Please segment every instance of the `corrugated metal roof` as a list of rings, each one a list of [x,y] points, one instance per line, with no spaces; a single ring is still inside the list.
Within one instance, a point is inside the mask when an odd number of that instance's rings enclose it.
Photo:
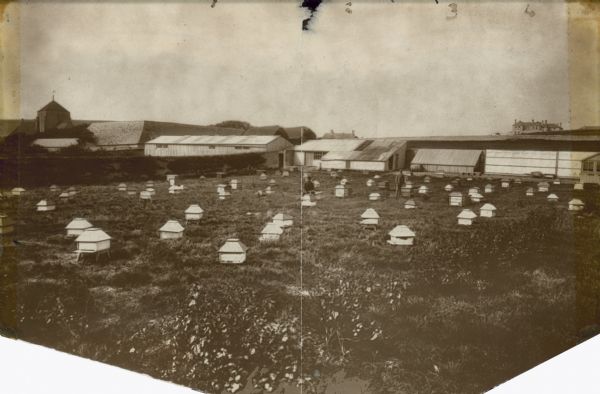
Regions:
[[[341,152],[330,152],[324,155],[321,159],[323,161],[344,160],[357,161],[386,161],[399,149],[407,143],[405,141],[395,140],[366,140],[367,144],[362,144],[357,148],[361,150]]]
[[[44,148],[63,148],[79,144],[77,138],[40,138],[33,141],[33,145],[40,146]]]
[[[96,142],[99,146],[122,145],[136,145],[140,143],[143,131],[144,131],[144,121],[120,121],[118,122],[105,122],[93,123],[88,126],[88,130],[93,133],[96,138]]]
[[[479,160],[483,151],[481,150],[446,149],[419,149],[413,159],[411,164],[424,165],[441,165],[464,166],[475,166]]]
[[[253,136],[191,136],[161,136],[145,143],[150,144],[166,144],[189,145],[265,145],[270,143],[281,137],[279,136],[265,136],[261,135]]]
[[[364,143],[369,140],[357,139],[349,139],[345,140],[333,139],[320,139],[318,140],[311,140],[304,143],[295,147],[294,150],[299,151],[333,152],[343,152],[354,151]]]

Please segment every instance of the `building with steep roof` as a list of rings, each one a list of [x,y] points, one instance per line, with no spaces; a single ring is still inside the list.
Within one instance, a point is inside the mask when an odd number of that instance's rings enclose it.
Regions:
[[[61,105],[55,101],[53,96],[53,100],[43,107],[37,112],[36,125],[36,131],[39,133],[43,133],[49,130],[69,128],[73,126],[71,118],[70,112]]]

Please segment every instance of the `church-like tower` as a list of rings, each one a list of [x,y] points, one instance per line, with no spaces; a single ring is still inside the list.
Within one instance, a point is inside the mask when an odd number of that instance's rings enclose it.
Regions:
[[[36,129],[39,134],[49,130],[72,127],[70,112],[56,102],[53,97],[52,101],[38,111],[36,121]]]

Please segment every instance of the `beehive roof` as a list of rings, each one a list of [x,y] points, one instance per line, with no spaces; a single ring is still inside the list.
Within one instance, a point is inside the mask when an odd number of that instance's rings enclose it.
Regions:
[[[172,232],[177,233],[182,232],[184,231],[184,227],[176,220],[168,220],[159,230],[159,231],[164,232]]]
[[[471,198],[483,198],[483,197],[480,193],[476,192],[475,193],[471,193]]]
[[[61,197],[70,197],[69,193],[67,192],[63,192],[58,196]]]
[[[393,237],[415,237],[415,233],[405,225],[399,225],[392,229],[389,233],[389,235]]]
[[[334,187],[337,189],[344,189],[345,187],[345,185],[341,184],[339,184]]]
[[[55,204],[51,201],[47,200],[41,200],[35,205],[40,206],[51,206]]]
[[[185,211],[185,213],[193,214],[197,214],[202,213],[205,211],[197,204],[191,204]]]
[[[377,192],[373,192],[369,194],[369,197],[381,196],[381,194]]]
[[[412,200],[407,200],[405,203],[405,205],[411,205],[416,206],[416,205],[415,201],[411,199]]]
[[[85,219],[81,218],[74,218],[65,228],[65,229],[70,230],[76,230],[92,228],[93,226],[92,224]]]
[[[236,238],[229,238],[231,239],[227,239],[227,240],[219,250],[220,253],[244,253],[247,251],[247,247],[240,240]]]
[[[463,196],[461,192],[460,192],[454,191],[456,192],[451,192],[450,195],[450,197],[461,197]]]
[[[121,183],[117,186],[122,187],[126,187],[126,184],[125,183]]]
[[[91,228],[85,229],[83,233],[78,236],[75,241],[78,242],[99,242],[112,239],[109,235],[99,228],[95,228]]]
[[[496,210],[496,208],[493,204],[487,203],[480,208],[482,210]]]
[[[368,208],[361,214],[361,218],[366,219],[376,219],[380,218],[379,214],[372,208]]]
[[[292,220],[293,218],[291,215],[282,213],[277,213],[273,218],[273,219],[278,220]]]
[[[279,235],[283,233],[283,229],[278,225],[274,223],[268,223],[263,229],[261,232],[263,234],[274,234]]]
[[[573,199],[569,201],[569,204],[572,205],[584,205],[583,201],[582,201],[579,199]]]
[[[461,211],[457,217],[461,219],[472,219],[477,217],[477,216],[474,212],[469,209],[465,209]]]
[[[534,189],[531,187],[530,187],[525,191],[530,192],[534,192]]]
[[[549,194],[547,197],[547,199],[558,199],[558,196],[556,194],[552,193],[553,194]]]
[[[25,190],[24,188],[20,187],[16,187],[11,190],[14,192],[24,192]]]
[[[549,187],[549,183],[547,182],[540,182],[539,181],[538,186],[544,186]]]
[[[419,187],[419,190],[428,190],[428,187],[425,185],[423,185]]]
[[[0,214],[0,226],[7,226],[14,223],[13,222],[12,219],[8,216],[4,214]]]

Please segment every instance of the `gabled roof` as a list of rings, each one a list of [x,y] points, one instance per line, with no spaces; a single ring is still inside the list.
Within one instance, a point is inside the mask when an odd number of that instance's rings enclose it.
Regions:
[[[109,235],[99,228],[88,228],[74,240],[77,242],[99,242],[112,239]]]
[[[492,211],[496,210],[496,208],[493,204],[487,203],[480,208],[480,210],[492,210]]]
[[[366,219],[376,219],[380,218],[379,214],[372,208],[369,208],[366,210],[361,214],[361,218]]]
[[[582,200],[578,199],[575,198],[575,199],[570,200],[569,203],[571,205],[578,205],[583,206],[584,204]]]
[[[322,161],[337,160],[371,161],[386,161],[399,149],[407,143],[405,141],[395,140],[387,140],[366,140],[371,142],[370,143],[362,145],[357,148],[359,150],[338,152],[333,151],[326,154],[321,158]]]
[[[263,234],[272,234],[279,235],[283,233],[283,229],[278,225],[273,223],[268,223],[263,229],[261,232]]]
[[[40,206],[51,206],[55,205],[52,201],[43,199],[45,200],[41,200],[35,205]]]
[[[182,232],[184,231],[184,227],[176,220],[168,220],[159,230],[159,231],[164,232],[172,232],[177,233]]]
[[[463,197],[462,193],[460,192],[454,191],[449,194],[450,197]]]
[[[273,136],[258,135],[244,136],[237,135],[227,136],[175,136],[165,135],[146,142],[148,144],[163,144],[186,145],[266,145],[282,137],[277,135]]]
[[[464,219],[473,219],[477,217],[477,216],[474,212],[469,209],[463,209],[457,216],[457,218]]]
[[[549,194],[547,197],[547,199],[558,199],[558,196],[556,194],[552,193],[553,194]]]
[[[405,225],[399,225],[392,229],[389,233],[389,235],[393,237],[415,237],[415,233]]]
[[[364,142],[369,140],[353,139],[344,140],[330,139],[319,139],[317,140],[313,140],[307,141],[300,145],[294,147],[294,150],[299,151],[305,151],[328,152],[342,152],[353,151],[360,147]]]
[[[96,139],[96,144],[100,146],[127,145],[136,145],[140,144],[144,127],[144,121],[124,121],[122,122],[105,122],[93,123],[88,126],[88,130],[93,133]]]
[[[43,111],[54,112],[68,112],[66,113],[70,112],[63,107],[63,106],[56,102],[57,101],[52,100],[38,111],[39,112]]]
[[[185,211],[185,213],[194,214],[199,214],[204,212],[204,210],[197,204],[191,204]]]
[[[411,200],[407,200],[404,204],[404,205],[415,206],[416,206],[416,204],[414,200],[410,199]]]
[[[240,240],[236,238],[229,238],[231,239],[227,239],[227,240],[224,244],[219,250],[220,253],[244,253],[247,251],[247,247]]]
[[[413,159],[411,164],[424,165],[441,165],[464,166],[473,166],[477,165],[483,151],[479,150],[453,149],[419,149]]]
[[[92,228],[93,226],[92,224],[85,219],[81,218],[74,218],[65,228],[65,229],[70,230],[76,230]]]

